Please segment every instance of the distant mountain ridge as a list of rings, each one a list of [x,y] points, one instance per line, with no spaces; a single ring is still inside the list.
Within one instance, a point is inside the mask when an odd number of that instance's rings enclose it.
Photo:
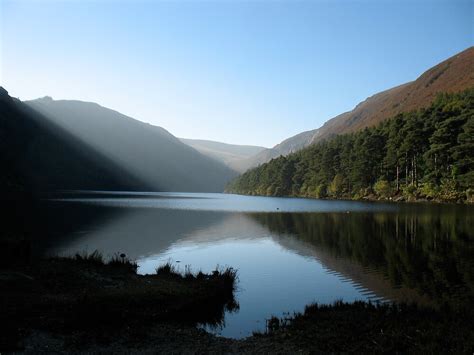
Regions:
[[[197,150],[203,154],[222,162],[233,170],[240,172],[244,172],[246,170],[241,165],[242,161],[255,155],[266,149],[266,148],[260,146],[242,145],[229,144],[215,141],[196,139],[190,139],[180,138],[181,141]]]
[[[353,110],[341,114],[327,121],[320,128],[304,132],[289,138],[272,148],[263,151],[243,162],[245,169],[257,166],[281,155],[286,155],[328,138],[334,135],[353,132],[376,125],[382,121],[402,112],[407,112],[429,106],[439,92],[452,93],[461,91],[474,86],[474,47],[470,47],[435,66],[425,72],[419,77],[413,81],[373,95],[357,105]]]
[[[101,106],[95,103],[71,100],[54,100],[48,96],[40,99],[25,102],[26,105],[40,113],[49,120],[62,129],[75,137],[85,145],[92,148],[106,157],[111,161],[142,181],[150,189],[161,191],[216,192],[222,191],[225,185],[236,173],[223,164],[202,154],[185,144],[161,127],[155,126],[139,121],[113,110]]]

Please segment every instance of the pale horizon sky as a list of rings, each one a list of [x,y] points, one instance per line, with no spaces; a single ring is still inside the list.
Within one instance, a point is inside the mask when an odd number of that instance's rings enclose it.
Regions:
[[[177,137],[220,141],[225,143],[259,145],[270,147],[295,134],[320,127],[327,120],[354,107],[357,103],[378,92],[415,79],[427,69],[474,44],[474,2],[470,0],[404,1],[379,0],[262,1],[151,1],[100,0],[92,1],[66,0],[0,0],[0,84],[13,96],[25,100],[46,96],[61,99],[92,101],[142,121],[163,127]]]

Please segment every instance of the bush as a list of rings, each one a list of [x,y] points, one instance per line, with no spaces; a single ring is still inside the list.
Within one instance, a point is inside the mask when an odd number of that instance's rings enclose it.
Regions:
[[[319,184],[314,190],[314,194],[316,198],[326,198],[327,196],[327,186],[324,184]]]
[[[166,262],[166,263],[159,266],[155,269],[156,274],[159,275],[164,275],[169,276],[178,274],[178,272],[177,268],[173,265],[171,261],[170,260]]]
[[[104,265],[105,261],[103,255],[97,250],[96,250],[89,254],[86,250],[80,253],[76,253],[72,258],[76,261],[82,262],[86,262],[90,264],[100,265]]]
[[[378,180],[374,185],[374,190],[377,195],[385,198],[390,196],[392,191],[392,189],[390,183],[386,180]]]
[[[299,193],[302,196],[308,196],[309,194],[308,190],[309,190],[307,185],[306,184],[305,182],[300,188]],[[298,195],[298,191],[296,191],[296,195]]]
[[[373,191],[371,187],[367,187],[369,188],[361,188],[356,192],[352,195],[352,198],[356,200],[362,199],[371,195],[372,193],[373,195]]]
[[[455,200],[460,197],[459,194],[457,190],[457,185],[455,180],[453,179],[442,179],[441,184],[440,191],[440,195],[442,199],[449,200]]]
[[[417,189],[414,185],[409,185],[403,188],[403,195],[407,196],[408,197],[414,197],[416,195]]]
[[[430,198],[435,198],[437,197],[439,193],[439,189],[432,183],[425,183],[421,185],[419,189],[420,193],[425,197]]]
[[[339,197],[342,193],[344,180],[341,174],[336,174],[333,179],[329,187],[329,191],[331,195],[335,197]]]
[[[465,192],[467,201],[470,202],[474,202],[474,189],[472,188],[468,188]]]
[[[117,253],[111,258],[107,264],[107,265],[115,267],[121,267],[135,273],[136,272],[138,268],[138,264],[134,261],[129,259],[125,254],[121,253],[121,254]]]
[[[274,185],[271,185],[266,189],[265,194],[267,196],[273,196],[274,194],[275,189]]]
[[[273,196],[281,196],[285,195],[283,193],[283,189],[281,187],[277,186],[274,190],[272,197]]]

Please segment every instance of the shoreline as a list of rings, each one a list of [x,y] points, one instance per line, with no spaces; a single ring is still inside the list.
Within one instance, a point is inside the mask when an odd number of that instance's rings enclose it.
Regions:
[[[409,198],[399,195],[394,197],[386,198],[370,195],[358,198],[344,197],[334,198],[336,197],[317,197],[298,195],[281,195],[277,196],[273,195],[256,194],[228,191],[224,191],[223,194],[231,194],[243,196],[265,197],[286,198],[298,198],[314,200],[331,201],[343,201],[366,202],[377,202],[401,204],[418,204],[447,205],[468,205],[466,206],[474,205],[474,200],[458,200],[456,201],[450,200],[419,198]]]
[[[468,327],[473,315],[471,310],[437,309],[413,305],[375,304],[364,302],[345,303],[339,302],[329,305],[308,305],[303,313],[284,319],[270,318],[267,322],[267,331],[239,340],[216,336],[198,328],[198,324],[222,324],[225,311],[238,311],[238,305],[234,297],[237,275],[234,269],[218,270],[210,274],[186,272],[180,275],[170,263],[159,267],[154,275],[138,275],[134,263],[119,255],[106,262],[99,253],[64,258],[37,259],[29,264],[0,269],[0,284],[5,291],[0,297],[2,304],[0,314],[5,326],[0,338],[0,351],[31,353],[42,351],[63,353],[114,352],[140,353],[145,352],[190,353],[307,353],[322,352],[373,351],[401,352],[412,351],[445,351],[468,352],[474,347],[474,332]]]
[[[195,329],[200,323],[219,327],[226,311],[235,311],[240,307],[233,296],[238,274],[232,268],[218,269],[209,274],[187,270],[182,274],[177,272],[171,264],[161,265],[153,275],[137,275],[137,264],[127,259],[125,255],[117,255],[106,261],[99,252],[89,254],[77,254],[70,258],[62,257],[29,259],[24,257],[20,260],[11,252],[12,262],[8,266],[4,261],[0,270],[0,305],[0,315],[3,330],[0,334],[0,352],[53,351],[54,347],[59,351],[96,351],[105,343],[115,342],[117,333],[130,342],[147,334],[148,328],[158,324],[165,331],[178,328]],[[24,245],[20,244],[17,248],[18,254],[23,253]]]

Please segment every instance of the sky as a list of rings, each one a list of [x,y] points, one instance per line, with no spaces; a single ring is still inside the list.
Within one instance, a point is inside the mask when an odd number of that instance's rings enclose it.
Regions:
[[[96,102],[142,121],[161,126],[178,137],[215,140],[229,143],[259,145],[270,147],[295,134],[320,127],[324,122],[338,114],[352,109],[357,103],[378,92],[415,79],[425,70],[474,44],[474,0],[403,1],[375,0],[254,1],[234,0],[208,1],[188,1],[38,0],[0,0],[0,84],[13,96],[25,100],[48,96],[58,99],[73,99]]]

